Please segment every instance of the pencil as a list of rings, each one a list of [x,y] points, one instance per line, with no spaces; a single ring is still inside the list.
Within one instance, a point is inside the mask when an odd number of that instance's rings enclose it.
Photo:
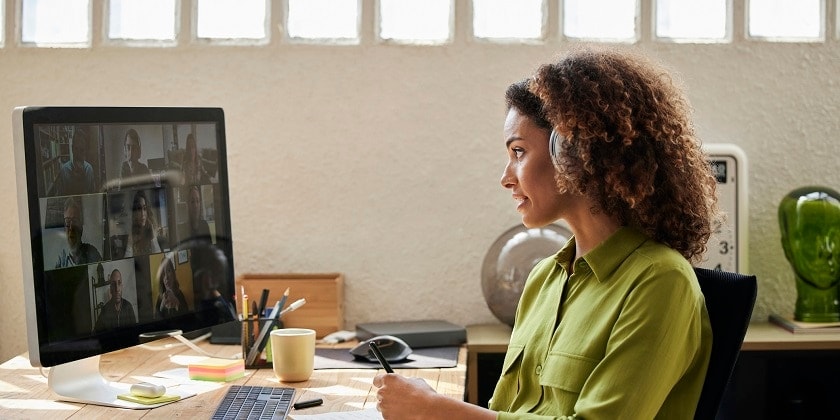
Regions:
[[[280,300],[279,307],[281,311],[282,311],[288,298],[290,290],[288,287],[283,294],[283,295]]]

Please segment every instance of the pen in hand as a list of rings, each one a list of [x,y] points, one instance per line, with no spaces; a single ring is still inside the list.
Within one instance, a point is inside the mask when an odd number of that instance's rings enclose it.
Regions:
[[[369,346],[374,355],[380,363],[384,370],[388,373],[395,373],[391,367],[385,358],[382,354],[378,346],[374,341],[370,341]]]

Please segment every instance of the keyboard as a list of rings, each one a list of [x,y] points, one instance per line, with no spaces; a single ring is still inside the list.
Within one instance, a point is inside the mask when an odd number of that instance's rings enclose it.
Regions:
[[[286,418],[290,409],[295,390],[294,388],[265,386],[247,386],[231,385],[211,418],[215,420],[240,419],[244,420],[257,419],[274,419],[281,420]]]

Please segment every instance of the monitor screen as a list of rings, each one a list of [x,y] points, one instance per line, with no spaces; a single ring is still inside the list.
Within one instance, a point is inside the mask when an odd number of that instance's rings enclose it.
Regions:
[[[139,334],[163,330],[195,331],[235,319],[234,284],[224,119],[222,108],[111,107],[20,107],[13,114],[15,156],[20,217],[25,302],[30,360],[34,366],[55,366],[139,344]]]

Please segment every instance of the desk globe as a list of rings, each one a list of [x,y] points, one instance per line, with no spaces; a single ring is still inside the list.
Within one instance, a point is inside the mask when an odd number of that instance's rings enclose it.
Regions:
[[[786,257],[794,272],[797,294],[794,315],[795,320],[807,322],[833,322],[840,321],[840,303],[838,303],[838,281],[840,281],[840,193],[830,188],[817,186],[809,186],[793,190],[782,199],[778,211],[782,245]]]
[[[572,235],[568,229],[555,223],[541,228],[529,228],[519,225],[508,230],[498,237],[488,250],[482,265],[481,281],[484,298],[491,312],[503,323],[513,326],[517,306],[529,273],[538,262],[549,256],[557,253]]]

